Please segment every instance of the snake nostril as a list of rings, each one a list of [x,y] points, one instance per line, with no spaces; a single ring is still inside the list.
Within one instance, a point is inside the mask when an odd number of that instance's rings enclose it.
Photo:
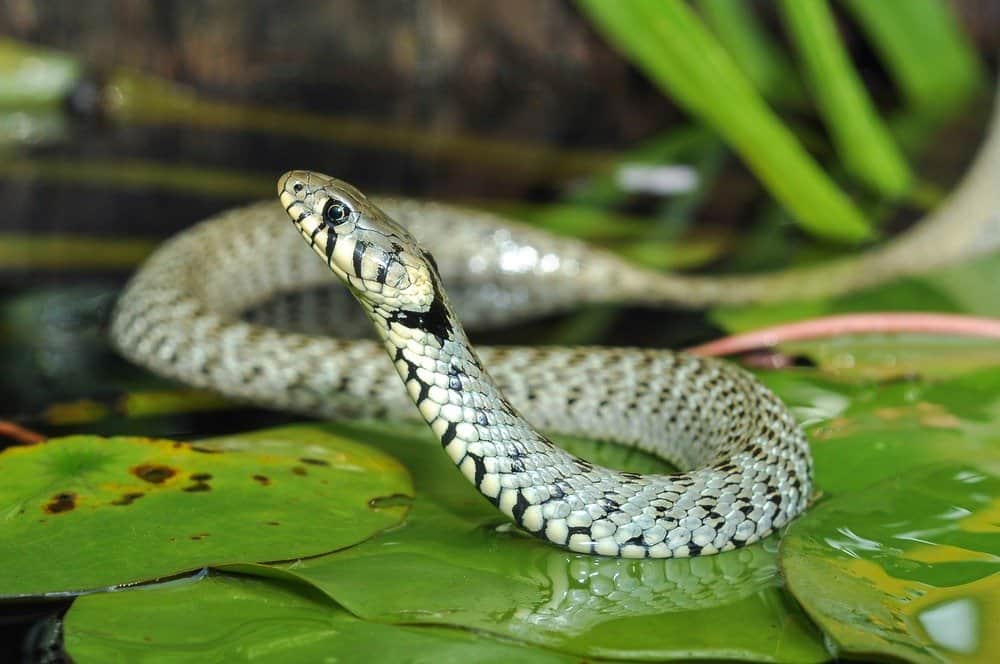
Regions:
[[[292,188],[295,193],[299,193],[303,190],[305,185],[301,182],[295,182],[292,187]]]

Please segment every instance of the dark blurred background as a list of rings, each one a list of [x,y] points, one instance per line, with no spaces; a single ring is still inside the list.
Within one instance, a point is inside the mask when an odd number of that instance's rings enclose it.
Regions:
[[[450,198],[549,199],[602,160],[684,120],[684,115],[599,36],[574,4],[560,0],[465,1],[341,0],[333,2],[63,1],[6,0],[0,7],[0,35],[63,52],[82,68],[69,102],[75,115],[60,137],[27,142],[32,155],[85,161],[139,160],[233,171],[266,179],[294,166],[335,172],[367,189]],[[249,197],[242,192],[208,196],[183,190],[164,194],[156,182],[144,191],[122,193],[112,180],[100,188],[59,182],[27,165],[19,172],[1,174],[0,191],[4,228],[161,235],[187,225],[212,210]],[[126,118],[115,108],[114,71],[124,67],[183,86],[200,99],[234,104],[229,129],[225,118],[199,128],[197,115],[168,121],[149,111]],[[333,125],[363,119],[369,125],[334,129],[332,141],[287,134],[276,119],[265,126],[245,125],[238,109],[248,107],[326,114]],[[853,59],[876,101],[891,110],[896,94],[850,15],[833,5]],[[982,54],[989,59],[999,46],[1000,3],[988,0],[958,0],[949,3]],[[520,166],[489,158],[477,140],[568,150],[570,154],[527,152]],[[756,14],[780,43],[786,40],[771,3],[752,3]],[[454,147],[455,136],[475,138],[470,145]],[[746,215],[739,206],[728,214]]]

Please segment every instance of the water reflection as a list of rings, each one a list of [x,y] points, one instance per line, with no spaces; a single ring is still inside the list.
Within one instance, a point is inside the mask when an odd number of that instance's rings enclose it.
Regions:
[[[631,560],[568,554],[557,551],[548,552],[537,566],[543,569],[549,590],[542,602],[516,609],[511,622],[523,628],[539,627],[571,634],[581,633],[610,618],[620,618],[712,609],[735,603],[779,583],[775,552],[759,545],[718,555],[678,559]]]
[[[828,546],[853,558],[860,558],[858,551],[879,551],[883,549],[883,545],[879,542],[865,538],[852,531],[850,527],[843,527],[836,530],[844,538],[837,538],[829,537],[824,540]]]
[[[977,652],[979,641],[979,626],[981,622],[977,605],[972,599],[964,598],[940,604],[924,611],[917,616],[920,623],[932,641],[946,649],[959,653],[968,655]]]

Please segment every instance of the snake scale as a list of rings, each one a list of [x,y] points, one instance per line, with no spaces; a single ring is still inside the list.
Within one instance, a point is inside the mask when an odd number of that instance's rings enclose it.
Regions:
[[[124,290],[111,319],[111,339],[123,355],[164,375],[262,405],[319,416],[423,417],[459,469],[490,502],[525,530],[571,551],[626,557],[685,557],[726,551],[758,541],[803,511],[811,491],[811,460],[806,440],[786,407],[751,375],[725,362],[662,351],[615,348],[525,347],[472,348],[443,287],[462,276],[478,294],[481,320],[562,310],[581,301],[696,303],[759,300],[785,286],[768,285],[768,277],[739,281],[656,275],[570,239],[557,238],[486,213],[400,199],[369,199],[345,182],[311,172],[293,170],[279,181],[280,207],[271,201],[225,212],[174,237],[152,255]],[[985,251],[997,246],[997,134],[996,129],[952,201],[895,243],[798,282],[810,294],[838,273],[853,287],[911,270],[915,251],[935,264],[974,247]],[[279,295],[329,285],[331,271],[344,281],[374,325],[379,341],[339,338],[287,331],[247,321],[246,312]],[[674,474],[644,475],[603,468],[560,449],[539,431],[594,437],[650,451],[683,470]],[[309,259],[300,239],[287,226],[288,217],[322,260]],[[433,259],[414,237],[434,248]]]

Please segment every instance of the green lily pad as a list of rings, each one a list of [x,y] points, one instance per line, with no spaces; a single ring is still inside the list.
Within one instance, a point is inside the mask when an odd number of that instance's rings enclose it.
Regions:
[[[414,474],[418,493],[406,522],[355,547],[328,555],[279,566],[237,566],[228,569],[310,583],[362,618],[386,623],[452,625],[486,632],[582,656],[633,659],[751,659],[761,661],[814,662],[828,659],[821,642],[800,610],[783,600],[773,551],[761,545],[717,556],[682,560],[625,560],[578,555],[558,550],[515,529],[472,489],[424,429],[374,424],[336,424],[329,429],[398,454]],[[636,470],[661,469],[656,462],[616,446],[594,445],[585,453],[576,440],[574,452],[590,454],[600,447],[605,458],[619,456],[615,465]]]
[[[955,463],[905,474],[864,491],[849,493],[822,503],[791,525],[781,545],[782,565],[790,590],[843,654],[892,657],[912,662],[942,662],[1000,661],[1000,537],[1000,454],[996,450],[990,458],[981,457],[975,465]]]
[[[999,367],[981,370],[956,379],[932,382],[909,380],[880,383],[845,383],[819,377],[813,373],[780,372],[761,374],[764,381],[783,398],[804,425],[813,451],[816,487],[826,496],[853,493],[871,485],[926,466],[989,457],[997,454],[1000,437],[996,423],[1000,413],[1000,371]]]
[[[205,566],[226,563],[279,560],[319,554],[351,545],[397,523],[406,515],[407,501],[376,502],[382,497],[413,494],[408,473],[390,456],[310,427],[279,429],[254,438],[237,436],[217,444],[216,449],[163,440],[79,436],[57,439],[30,447],[11,447],[0,453],[0,514],[3,526],[0,530],[0,596],[8,598],[59,593],[75,593],[158,578]]]
[[[359,620],[310,588],[233,576],[215,576],[196,582],[184,581],[115,593],[78,597],[65,619],[65,648],[78,663],[120,661],[166,662],[251,660],[257,662],[403,662],[450,663],[510,661],[537,663],[571,662],[570,657],[517,644],[506,643],[460,630],[430,627],[398,627]]]

